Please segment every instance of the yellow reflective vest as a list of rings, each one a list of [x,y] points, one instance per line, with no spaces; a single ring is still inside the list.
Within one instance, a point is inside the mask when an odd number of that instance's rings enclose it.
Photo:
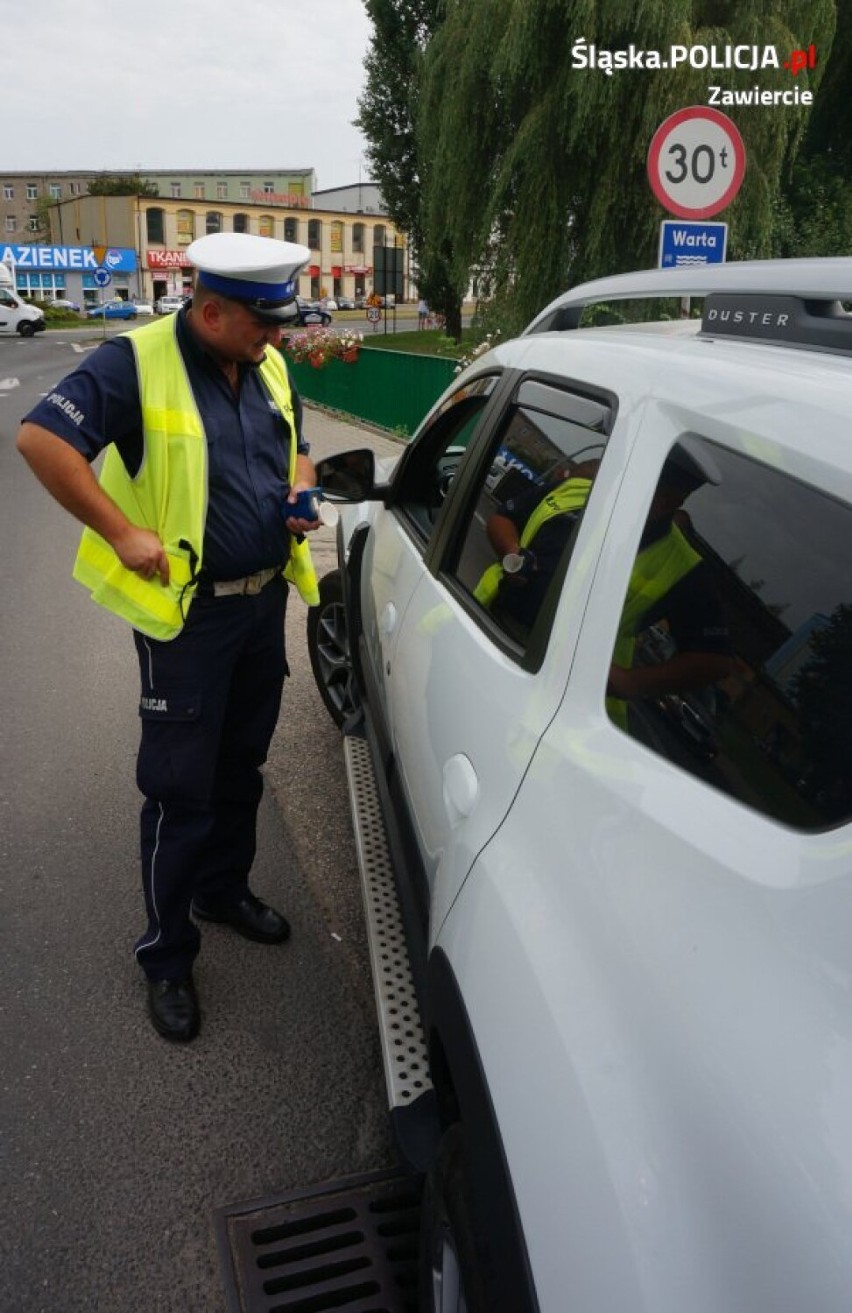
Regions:
[[[202,562],[207,505],[207,447],[203,426],[176,339],[176,315],[126,334],[133,346],[137,369],[144,438],[143,461],[135,477],[130,476],[117,449],[112,445],[106,450],[99,484],[133,524],[157,533],[169,560],[170,580],[166,587],[158,579],[146,580],[125,567],[109,544],[91,528],[84,529],[74,568],[73,577],[89,589],[92,599],[152,638],[167,641],[177,636],[184,624]],[[278,351],[270,350],[259,368],[264,385],[289,426],[291,435],[288,482],[295,483],[296,455],[296,429],[287,370]],[[295,583],[307,605],[317,605],[320,597],[307,541],[293,540],[284,576]]]
[[[559,485],[545,496],[536,506],[524,526],[519,539],[520,548],[527,548],[543,525],[549,520],[557,516],[575,512],[585,507],[593,483],[588,478],[572,477]],[[474,590],[473,596],[484,606],[489,607],[494,601],[505,573],[502,562],[495,562],[485,570]]]
[[[679,528],[672,523],[667,532],[659,539],[639,551],[634,564],[620,621],[613,656],[613,664],[632,669],[635,649],[635,637],[643,626],[644,617],[672,588],[701,562],[702,558],[689,544]],[[607,709],[612,719],[623,728],[627,729],[627,703],[620,699],[607,698]]]

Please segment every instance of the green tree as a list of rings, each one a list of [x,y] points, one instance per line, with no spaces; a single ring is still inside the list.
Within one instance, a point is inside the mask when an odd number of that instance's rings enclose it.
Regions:
[[[461,295],[467,279],[459,286],[452,278],[452,252],[442,235],[426,242],[422,208],[431,186],[420,152],[417,125],[424,53],[441,21],[444,0],[364,0],[373,29],[365,61],[366,80],[356,121],[367,141],[367,154],[372,176],[379,184],[389,213],[395,224],[406,232],[417,270],[418,286],[434,310],[446,317],[448,332],[458,339],[461,333]]]
[[[119,174],[113,175],[107,174],[101,175],[91,180],[88,187],[88,194],[95,196],[116,196],[137,195],[149,197],[155,197],[159,195],[157,185],[150,181],[142,179],[141,175],[137,173],[126,175]]]
[[[837,13],[837,26],[830,52],[826,52],[824,75],[801,150],[791,170],[775,209],[774,252],[781,256],[852,255],[852,101],[848,90],[852,64],[852,7],[840,6]]]
[[[686,105],[707,102],[711,72],[681,64],[677,69],[605,72],[573,66],[573,42],[580,39],[598,52],[634,48],[666,52],[671,47],[775,46],[780,54],[813,44],[827,53],[834,34],[836,0],[746,0],[652,0],[632,8],[610,0],[447,0],[446,16],[424,52],[422,107],[417,121],[419,154],[425,163],[424,248],[441,239],[451,254],[456,282],[464,268],[475,273],[500,310],[507,330],[516,331],[566,286],[591,277],[654,264],[662,212],[646,181],[646,155],[655,130],[667,115]],[[780,183],[800,144],[808,116],[805,107],[745,106],[733,112],[746,144],[749,165],[740,195],[726,213],[733,259],[771,254]],[[758,72],[732,69],[717,80],[732,88],[790,88],[789,72],[768,68]],[[798,74],[796,86],[816,88],[825,65]]]

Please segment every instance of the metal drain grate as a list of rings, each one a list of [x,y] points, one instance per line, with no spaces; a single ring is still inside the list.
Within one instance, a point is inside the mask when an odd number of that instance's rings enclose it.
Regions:
[[[316,1188],[220,1209],[216,1215],[217,1236],[224,1273],[229,1313],[324,1313],[329,1309],[348,1313],[417,1313],[417,1263],[421,1178],[409,1174],[383,1172],[339,1181]]]
[[[344,745],[367,931],[390,1107],[405,1106],[432,1089],[427,1049],[413,981],[380,804],[368,745],[364,739],[346,736]]]

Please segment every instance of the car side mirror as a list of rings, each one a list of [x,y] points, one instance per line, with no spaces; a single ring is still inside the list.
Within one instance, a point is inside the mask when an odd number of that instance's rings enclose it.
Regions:
[[[365,448],[336,454],[319,461],[316,466],[317,484],[322,490],[324,496],[328,501],[359,502],[374,496],[375,480],[375,459],[373,451]]]

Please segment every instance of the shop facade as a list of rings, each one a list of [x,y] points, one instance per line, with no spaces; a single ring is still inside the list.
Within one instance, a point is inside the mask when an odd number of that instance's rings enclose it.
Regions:
[[[102,300],[117,296],[127,299],[138,299],[140,284],[138,259],[135,249],[127,247],[108,247],[101,252],[85,246],[7,244],[0,246],[0,261],[13,270],[16,288],[20,295],[32,300],[46,302],[58,298],[68,298],[83,307],[96,305]]]

